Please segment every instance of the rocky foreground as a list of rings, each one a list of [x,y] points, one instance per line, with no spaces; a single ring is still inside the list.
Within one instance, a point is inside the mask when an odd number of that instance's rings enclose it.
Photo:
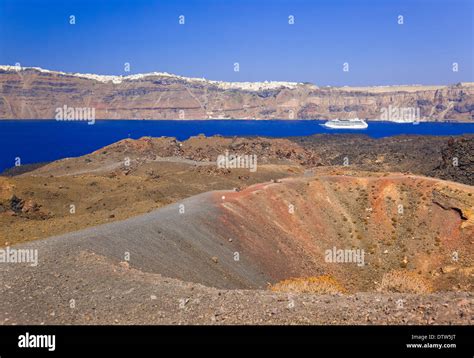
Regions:
[[[193,137],[182,143],[173,138],[145,138],[121,141],[82,157],[66,159],[43,165],[11,170],[0,177],[0,242],[4,248],[38,250],[38,264],[0,263],[0,323],[175,324],[473,324],[474,232],[473,137],[395,137],[375,140],[362,136],[319,136],[284,139],[256,138]],[[243,155],[257,155],[258,170],[218,168],[215,159],[226,151]],[[335,248],[365,251],[350,262],[327,261],[327,251]]]
[[[452,324],[473,325],[474,299],[472,292],[447,292],[422,295],[402,293],[359,293],[351,295],[327,294],[282,293],[265,290],[226,290],[207,287],[132,269],[124,264],[118,265],[102,257],[88,253],[82,253],[73,259],[69,257],[58,259],[55,271],[51,266],[35,269],[23,269],[16,272],[21,275],[7,277],[4,271],[0,271],[2,303],[0,311],[0,324],[204,324],[208,325],[219,324],[335,324],[340,325],[393,324],[410,325]]]
[[[419,121],[440,121],[445,120],[469,122],[474,121],[474,84],[469,82],[446,86],[420,86],[340,87],[321,87],[308,83],[274,82],[248,83],[232,83],[185,77],[163,73],[123,76],[105,76],[90,74],[73,74],[26,67],[0,66],[0,119],[55,119],[56,109],[65,106],[72,108],[93,108],[96,119],[261,119],[323,119],[346,118],[355,112],[360,118],[381,119],[386,111],[397,110],[400,115],[405,108],[419,110]]]

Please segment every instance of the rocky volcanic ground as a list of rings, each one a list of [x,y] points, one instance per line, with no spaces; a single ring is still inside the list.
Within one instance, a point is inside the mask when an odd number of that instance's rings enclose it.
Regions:
[[[331,294],[320,295],[299,293],[281,293],[264,290],[226,290],[207,287],[132,269],[125,265],[116,265],[103,257],[82,252],[77,258],[58,261],[57,271],[48,266],[44,273],[32,268],[21,270],[21,274],[3,281],[6,277],[5,271],[1,270],[2,284],[0,291],[3,297],[0,312],[0,323],[7,324],[304,324],[473,324],[473,293],[448,292],[423,295],[400,293],[385,294],[377,293],[358,293],[353,295]]]
[[[5,324],[32,323],[99,323],[234,324],[238,323],[319,324],[473,324],[474,238],[474,137],[425,137],[403,136],[375,140],[362,136],[318,136],[283,139],[255,138],[194,137],[182,142],[169,138],[126,139],[85,156],[7,171],[0,179],[0,243],[6,247],[38,249],[39,263],[35,268],[25,264],[0,264],[1,321]],[[216,168],[216,158],[227,150],[236,154],[256,154],[258,159],[258,170]],[[334,247],[365,250],[364,264],[327,262],[325,251]]]

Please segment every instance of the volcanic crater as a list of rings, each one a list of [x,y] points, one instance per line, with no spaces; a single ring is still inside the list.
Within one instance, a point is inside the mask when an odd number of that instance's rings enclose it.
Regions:
[[[443,323],[468,323],[472,321],[474,213],[474,190],[471,185],[399,171],[378,145],[378,155],[389,161],[379,165],[393,168],[381,172],[365,169],[363,165],[342,166],[322,164],[325,160],[320,151],[300,140],[227,138],[207,138],[200,136],[181,143],[172,138],[125,140],[82,157],[66,159],[1,177],[0,220],[5,224],[0,232],[3,246],[38,250],[38,267],[22,264],[0,265],[1,293],[4,298],[0,318],[5,323],[182,323],[415,323],[435,319]],[[257,151],[260,160],[257,172],[240,169],[216,169],[212,158],[226,150],[247,154]],[[71,297],[80,302],[80,311],[67,309]],[[77,212],[71,215],[69,203],[77,203]],[[393,301],[409,302],[403,311]],[[297,301],[295,310],[288,311],[287,303]],[[471,175],[458,172],[463,181]],[[426,312],[426,303],[437,309]],[[467,163],[460,170],[471,171]],[[124,157],[131,162],[124,166]],[[427,163],[422,170],[430,171]]]

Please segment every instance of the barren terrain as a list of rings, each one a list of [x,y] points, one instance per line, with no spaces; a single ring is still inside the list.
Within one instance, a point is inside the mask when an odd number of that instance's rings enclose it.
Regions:
[[[0,242],[4,247],[37,249],[39,264],[33,267],[26,263],[1,263],[0,268],[2,304],[0,319],[4,324],[33,323],[63,323],[234,324],[238,323],[277,324],[473,324],[474,235],[473,138],[469,136],[452,138],[438,137],[397,137],[375,140],[360,136],[319,136],[287,139],[206,137],[198,136],[183,142],[170,138],[126,139],[82,157],[65,159],[40,166],[7,171],[0,179]],[[216,160],[226,149],[234,153],[258,155],[258,170],[216,168]],[[327,249],[364,250],[363,261],[331,262],[327,260]],[[452,156],[458,157],[457,166],[452,165]]]

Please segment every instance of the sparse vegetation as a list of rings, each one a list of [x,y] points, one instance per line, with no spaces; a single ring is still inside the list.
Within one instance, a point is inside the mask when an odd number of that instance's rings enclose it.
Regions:
[[[397,270],[393,270],[383,275],[378,291],[383,292],[411,293],[420,294],[425,294],[434,291],[428,281],[421,276],[414,272],[405,271]]]
[[[305,293],[328,294],[345,293],[346,291],[342,285],[336,280],[332,277],[327,275],[322,275],[324,276],[319,276],[303,278],[293,278],[282,281],[275,284],[270,287],[271,290],[277,292],[292,292]]]

